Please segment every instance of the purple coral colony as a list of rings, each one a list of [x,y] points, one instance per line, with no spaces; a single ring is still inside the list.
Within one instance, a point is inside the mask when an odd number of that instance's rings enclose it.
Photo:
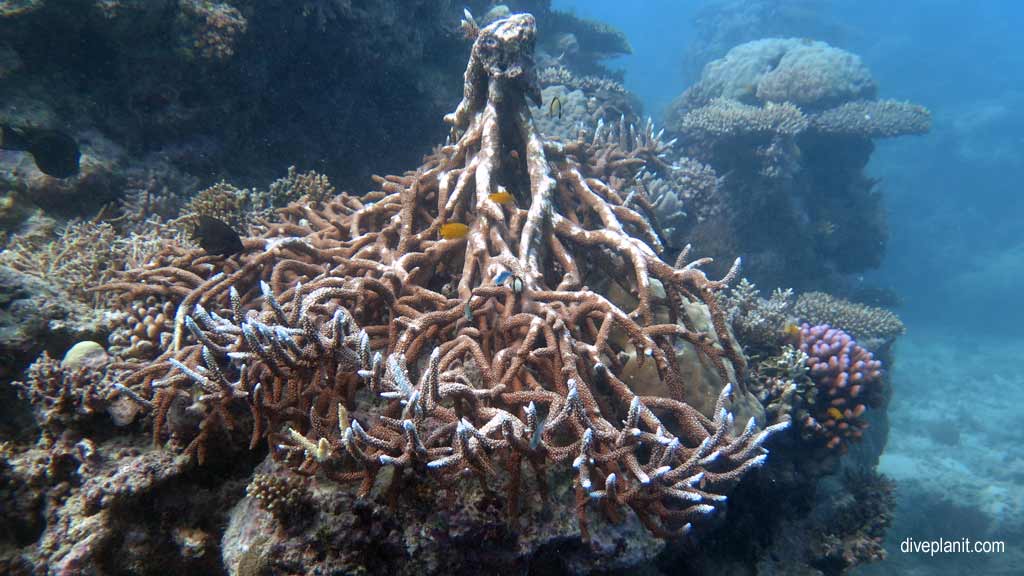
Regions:
[[[175,142],[170,134],[213,121],[200,101],[226,97],[218,82],[168,89],[167,81],[141,72],[120,105],[136,114],[123,130],[77,127],[82,156],[77,175],[63,179],[43,174],[23,152],[1,152],[4,236],[0,472],[0,572],[7,574],[443,574],[680,573],[769,572],[838,574],[881,557],[892,500],[890,482],[870,470],[886,438],[887,364],[903,326],[894,313],[858,302],[840,277],[878,265],[887,231],[872,180],[862,174],[874,139],[928,131],[929,111],[910,103],[877,99],[874,79],[856,56],[816,40],[779,39],[751,41],[722,52],[671,108],[663,131],[639,116],[633,96],[597,62],[597,54],[629,51],[621,33],[529,0],[514,9],[470,1],[479,18],[443,2],[415,2],[407,15],[340,2],[305,2],[291,13],[265,2],[188,2],[172,20],[153,9],[107,1],[79,10],[18,1],[0,8],[0,30],[12,30],[10,47],[0,43],[0,77],[33,82],[27,26],[49,21],[99,35],[92,42],[128,41],[127,19],[176,39],[165,70],[236,73],[257,48],[246,41],[277,18],[313,36],[344,25],[413,58],[430,48],[446,54],[417,72],[388,55],[367,60],[421,89],[407,126],[431,127],[374,138],[412,138],[407,147],[430,153],[412,170],[373,179],[366,194],[338,193],[326,175],[292,169],[266,189],[200,182],[207,158],[229,153],[231,132]],[[0,109],[0,123],[56,121],[58,106],[25,107],[31,93],[10,92],[15,103]],[[365,167],[382,148],[338,143],[338,154]],[[819,479],[843,478],[829,489],[846,503],[818,514]],[[202,235],[210,222],[232,237],[223,251]],[[235,151],[253,166],[274,165],[249,143]],[[345,35],[357,60],[375,50]],[[332,119],[355,100],[333,95]],[[152,147],[144,155],[124,151],[135,138]],[[379,158],[411,166],[405,149]]]

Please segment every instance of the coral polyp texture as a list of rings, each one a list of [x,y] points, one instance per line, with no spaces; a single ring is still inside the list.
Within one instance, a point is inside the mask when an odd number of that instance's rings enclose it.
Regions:
[[[808,374],[815,385],[816,392],[805,399],[807,413],[800,418],[804,435],[820,438],[828,449],[845,451],[849,442],[860,440],[868,424],[863,415],[868,407],[878,406],[883,396],[882,365],[869,351],[858,345],[849,334],[825,324],[811,326],[805,322],[800,328],[800,350],[807,355]]]
[[[580,532],[585,538],[593,511],[617,520],[628,508],[657,537],[683,534],[723,508],[729,488],[766,459],[765,440],[788,423],[761,429],[753,417],[735,424],[730,407],[751,395],[742,387],[745,362],[714,296],[735,274],[738,262],[723,280],[709,279],[701,269],[708,259],[667,264],[642,188],[623,195],[645,169],[656,169],[663,146],[651,128],[600,127],[593,138],[565,143],[546,141],[535,128],[526,100],[540,97],[533,66],[534,17],[518,13],[480,28],[468,14],[463,27],[474,39],[460,104],[448,117],[452,138],[413,172],[375,179],[380,190],[287,206],[262,235],[243,239],[243,251],[227,260],[173,247],[156,264],[131,271],[107,286],[128,301],[154,296],[176,304],[172,333],[165,351],[151,363],[115,366],[129,371],[123,385],[152,405],[154,439],[175,443],[202,462],[235,431],[246,428],[251,446],[267,441],[276,460],[294,472],[355,484],[363,497],[390,478],[393,492],[410,477],[427,488],[452,486],[468,477],[505,494],[506,512],[514,516],[523,501],[538,498],[526,488],[547,486],[546,476],[571,475]],[[720,383],[705,398],[695,398],[679,359],[705,367]],[[623,372],[640,368],[652,377],[642,393],[626,383]],[[676,354],[685,345],[697,353]]]

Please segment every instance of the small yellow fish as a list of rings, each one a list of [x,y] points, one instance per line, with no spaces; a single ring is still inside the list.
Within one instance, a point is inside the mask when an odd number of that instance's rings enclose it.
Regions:
[[[549,116],[557,116],[560,120],[562,117],[562,104],[559,98],[556,95],[551,101],[549,105]]]
[[[840,410],[833,406],[828,409],[827,412],[829,416],[838,421],[843,419],[844,417],[843,413]]]
[[[441,226],[440,230],[440,234],[443,239],[460,239],[464,237],[468,234],[469,228],[466,224],[455,222],[450,222]]]
[[[782,339],[783,343],[793,346],[799,346],[801,339],[801,332],[799,326],[790,322],[782,329]]]
[[[499,204],[510,204],[514,203],[514,196],[510,193],[506,191],[501,191],[493,193],[487,195],[490,200]]]

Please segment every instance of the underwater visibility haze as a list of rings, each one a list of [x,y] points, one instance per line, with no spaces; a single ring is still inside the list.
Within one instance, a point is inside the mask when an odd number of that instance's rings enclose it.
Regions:
[[[1024,9],[1017,2],[933,0],[645,0],[377,0],[7,0],[0,10],[0,575],[210,574],[219,575],[335,574],[1010,575],[1024,562],[1024,465],[1022,335],[1024,128]]]

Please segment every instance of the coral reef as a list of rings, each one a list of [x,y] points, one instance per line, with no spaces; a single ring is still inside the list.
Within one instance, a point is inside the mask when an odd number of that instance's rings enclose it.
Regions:
[[[173,320],[176,309],[174,302],[160,299],[151,295],[134,302],[134,306],[122,308],[121,314],[108,339],[112,354],[128,359],[150,359],[156,356],[160,350],[165,349],[170,342],[173,331]]]
[[[119,384],[115,364],[95,342],[84,342],[72,347],[59,363],[44,353],[30,369],[26,381],[14,385],[31,403],[35,424],[40,438],[28,444],[18,439],[0,444],[0,503],[5,511],[0,527],[0,571],[11,574],[70,574],[118,571],[136,574],[214,572],[219,569],[216,540],[210,533],[226,520],[227,505],[242,496],[242,486],[232,481],[233,465],[252,468],[243,456],[220,459],[217,468],[198,476],[190,459],[150,446],[142,434],[132,434],[134,421],[146,414],[150,403]]]
[[[88,221],[73,221],[55,230],[55,221],[45,219],[24,234],[13,235],[0,255],[0,264],[49,283],[76,303],[89,308],[96,314],[103,314],[110,295],[93,290],[98,286],[113,280],[120,271],[147,263],[166,241],[180,238],[180,232],[159,222],[153,221],[126,235],[120,234],[114,226],[98,218]]]
[[[810,292],[799,295],[792,309],[793,314],[802,321],[813,325],[820,324],[828,324],[846,332],[870,349],[877,352],[884,349],[905,332],[905,326],[896,314],[886,309],[852,302],[821,292]]]
[[[541,93],[542,104],[531,109],[538,131],[547,139],[558,140],[569,142],[576,140],[579,136],[581,131],[596,124],[598,118],[595,118],[596,109],[594,105],[596,101],[587,97],[582,90],[572,90],[564,85],[554,85],[542,88]],[[552,114],[551,109],[557,106],[558,111]]]
[[[852,136],[863,138],[880,138],[927,133],[931,127],[931,116],[929,111],[922,106],[907,102],[891,100],[867,100],[863,101],[848,102],[834,108],[812,115],[811,124],[814,130],[821,133]]]
[[[58,231],[53,230],[51,221],[32,230],[27,234],[14,236],[0,255],[0,263],[11,268],[62,287],[67,293],[77,300],[98,305],[101,295],[89,292],[89,288],[105,283],[113,278],[122,248],[117,242],[118,236],[114,227],[105,222],[95,221],[70,223]]]
[[[815,385],[816,391],[806,397],[806,413],[798,416],[805,437],[818,437],[829,450],[845,451],[848,443],[860,439],[868,425],[863,416],[867,408],[879,406],[883,400],[883,387],[881,362],[874,359],[873,354],[860,346],[845,332],[823,324],[813,326],[805,323],[800,326],[800,350],[806,354],[810,377]]]
[[[803,400],[808,397],[808,392],[813,390],[813,385],[807,375],[808,370],[807,363],[809,358],[806,353],[790,345],[785,345],[779,354],[762,361],[752,370],[751,381],[751,388],[765,407],[766,414],[772,422],[791,420],[797,415],[797,410],[804,405]]]
[[[621,83],[611,78],[598,76],[578,75],[563,66],[552,66],[540,69],[537,75],[538,81],[542,87],[554,85],[562,85],[572,89],[578,89],[588,93],[617,93],[625,95],[627,91]]]
[[[778,182],[799,177],[801,137],[865,138],[884,135],[841,120],[795,102],[710,100],[694,110],[680,141],[666,140],[599,60],[629,47],[615,30],[550,10],[547,0],[524,0],[509,6],[472,1],[460,29],[472,42],[460,98],[446,99],[450,62],[463,59],[449,2],[186,1],[166,7],[172,26],[143,3],[103,2],[0,11],[0,32],[40,17],[103,48],[119,77],[145,61],[167,78],[137,73],[130,91],[109,100],[113,114],[127,106],[136,125],[103,124],[121,139],[145,143],[146,156],[111,162],[112,188],[129,191],[93,220],[39,226],[21,201],[22,181],[10,197],[23,227],[8,244],[0,280],[13,288],[2,319],[18,322],[18,362],[46,350],[12,388],[25,400],[4,405],[0,464],[0,573],[479,573],[633,571],[682,558],[688,567],[748,569],[781,559],[843,569],[878,557],[886,500],[870,489],[838,504],[815,503],[825,516],[805,523],[818,474],[839,459],[881,387],[876,360],[841,331],[792,333],[792,292],[778,290],[765,299],[747,280],[728,291],[740,261],[690,260],[690,241],[715,235],[739,248],[753,240],[719,224],[747,208],[732,193],[744,171],[716,163],[728,146],[755,142],[765,178]],[[376,169],[427,149],[422,143],[445,134],[419,116],[459,103],[445,119],[448,138],[410,172],[377,178],[367,195],[338,194],[332,182],[357,183],[372,155]],[[184,234],[200,213],[227,221],[242,234],[242,251],[223,257],[195,248]],[[10,50],[27,64],[9,71],[28,87],[37,81],[38,45],[17,29]],[[261,102],[243,110],[231,96],[208,108],[242,72]],[[385,157],[372,145],[398,139],[374,112],[403,109],[400,150]],[[237,138],[243,185],[222,180],[220,149]],[[285,126],[266,111],[295,95],[288,79],[302,77],[304,99]],[[172,38],[176,53],[119,54],[141,36]],[[298,165],[268,189],[252,184],[299,148]],[[780,555],[789,533],[773,534],[778,527],[827,534]],[[330,99],[332,119],[300,134],[323,97]],[[378,74],[392,79],[341,94],[333,88]],[[320,162],[321,151],[334,147],[359,168]],[[82,104],[72,99],[38,111],[53,120]],[[70,324],[88,313],[105,321],[88,330]],[[178,137],[199,125],[209,132],[191,142]],[[203,87],[183,78],[184,71],[204,71]],[[351,126],[369,126],[376,132],[352,138]],[[323,175],[321,164],[342,172],[343,181]],[[805,60],[794,57],[790,76],[799,77]],[[337,70],[350,62],[365,64],[359,72]],[[781,93],[786,83],[777,79],[764,86]],[[251,140],[245,124],[267,132]],[[535,7],[539,18],[510,12]],[[74,127],[83,134],[99,115]],[[751,192],[766,200],[780,190]]]
[[[189,45],[189,51],[204,59],[219,61],[228,59],[234,55],[239,37],[247,31],[247,21],[237,8],[225,2],[215,2],[208,0],[184,0],[180,4],[181,13],[189,24],[189,39],[183,43]]]
[[[715,98],[706,105],[688,112],[679,120],[678,129],[683,132],[705,134],[714,138],[733,137],[750,134],[776,134],[792,136],[805,130],[809,123],[805,115],[793,104],[786,102],[780,104],[769,102],[763,107],[748,105],[735,100],[723,98]]]
[[[884,253],[888,232],[877,183],[862,173],[873,150],[872,139],[927,132],[931,114],[922,106],[890,100],[876,100],[877,84],[857,56],[815,40],[772,38],[741,44],[706,66],[699,82],[687,89],[673,104],[667,114],[667,128],[679,141],[679,152],[723,174],[717,203],[730,207],[713,220],[690,225],[682,237],[712,256],[742,252],[746,262],[745,274],[765,285],[791,285],[799,290],[828,289],[843,285],[844,276],[878,266]]]
[[[119,389],[112,376],[103,370],[104,366],[80,366],[76,368],[55,360],[45,352],[30,366],[25,382],[13,382],[14,388],[32,404],[35,419],[45,434],[58,438],[65,430],[79,430],[88,425],[91,419],[109,414],[120,425],[130,424],[140,409],[129,397],[128,402],[115,402]]]
[[[667,248],[672,253],[685,247],[685,234],[695,226],[720,216],[721,212],[729,208],[722,203],[722,197],[718,192],[720,179],[712,168],[693,159],[683,157],[676,160],[668,171],[661,170],[658,174],[646,173],[641,175],[639,184],[649,199],[665,237]]]
[[[75,341],[100,337],[110,323],[110,318],[69,298],[45,279],[19,272],[7,266],[0,266],[0,377],[5,382],[17,377],[32,360],[46,349],[57,356]],[[0,425],[5,432],[14,432],[21,418],[17,413],[20,405],[4,402],[0,406]],[[0,387],[0,398],[8,399],[6,383]]]
[[[247,497],[255,500],[263,510],[271,513],[280,524],[288,525],[300,520],[302,516],[308,515],[310,511],[310,502],[311,496],[305,479],[301,477],[292,475],[279,475],[256,473],[246,490]]]
[[[725,503],[722,493],[765,458],[761,444],[777,427],[760,431],[753,419],[734,436],[732,396],[746,397],[742,386],[721,386],[707,416],[687,404],[673,343],[689,343],[724,381],[742,382],[743,358],[734,347],[714,295],[726,282],[708,280],[695,264],[671,266],[656,256],[661,244],[645,218],[624,204],[618,191],[605,182],[635,180],[657,145],[650,130],[630,137],[624,126],[564,145],[543,141],[532,124],[524,99],[539,94],[532,71],[534,20],[518,14],[478,29],[470,19],[465,24],[476,37],[465,77],[464,99],[447,118],[456,138],[414,172],[377,180],[383,189],[360,198],[341,195],[318,209],[308,203],[289,206],[263,237],[245,239],[245,249],[224,272],[188,252],[171,266],[138,269],[108,288],[124,289],[127,300],[147,293],[173,296],[178,303],[171,348],[123,382],[154,403],[154,436],[179,441],[202,462],[214,440],[238,426],[237,408],[248,405],[253,417],[251,445],[268,438],[275,454],[292,470],[360,484],[359,494],[367,495],[385,470],[452,481],[468,474],[488,483],[504,477],[508,512],[517,510],[524,463],[543,476],[572,459],[578,524],[585,539],[592,507],[616,518],[627,507],[657,536],[687,531]],[[620,379],[628,352],[654,368],[665,396],[636,394]],[[706,305],[710,333],[697,331],[677,310],[688,301]],[[632,302],[628,308],[587,285],[624,288]],[[514,202],[494,200],[505,189]]]
[[[639,113],[641,108],[639,101],[618,82],[607,77],[578,76],[562,65],[541,69],[536,75],[542,90],[542,101],[531,109],[540,132],[547,137],[557,137],[567,142],[579,138],[581,130],[594,135],[599,123],[611,125],[621,122],[635,125],[640,123]]]
[[[792,290],[776,288],[768,299],[762,298],[756,286],[744,277],[738,284],[720,295],[721,306],[724,310],[734,332],[749,354],[777,348],[787,338],[786,329],[796,318]]]
[[[689,90],[684,99],[691,108],[704,104],[714,98],[724,98],[751,104],[772,102],[793,104],[807,110],[823,109],[850,101],[875,98],[877,87],[870,73],[857,56],[819,41],[770,38],[740,44],[729,51],[725,56],[710,63],[705,67],[699,82]]]
[[[293,164],[318,169],[364,187],[372,165],[397,166],[417,161],[444,132],[431,121],[458,99],[452,82],[463,70],[464,53],[455,29],[460,8],[445,2],[376,1],[336,12],[330,26],[323,26],[303,2],[284,3],[265,0],[185,0],[174,3],[107,0],[70,3],[39,2],[32,10],[6,10],[0,14],[0,38],[22,64],[9,72],[2,90],[6,121],[61,127],[81,139],[97,132],[129,153],[123,165],[110,165],[110,155],[93,154],[87,142],[83,147],[85,175],[92,173],[90,155],[100,160],[106,176],[89,187],[75,179],[72,187],[94,202],[100,193],[114,201],[125,184],[115,177],[143,158],[161,158],[210,184],[229,175],[236,182],[267,181]],[[27,111],[41,107],[49,113],[34,120]],[[70,215],[85,216],[94,205],[76,208]],[[327,0],[318,4],[343,5]],[[392,146],[400,138],[406,145]]]
[[[856,469],[845,472],[842,478],[843,487],[848,495],[843,499],[838,499],[833,503],[831,512],[834,516],[827,532],[821,539],[822,559],[820,563],[834,565],[830,569],[840,573],[855,566],[884,560],[887,555],[882,545],[885,533],[891,524],[895,502],[895,484],[891,479],[872,470]]]

